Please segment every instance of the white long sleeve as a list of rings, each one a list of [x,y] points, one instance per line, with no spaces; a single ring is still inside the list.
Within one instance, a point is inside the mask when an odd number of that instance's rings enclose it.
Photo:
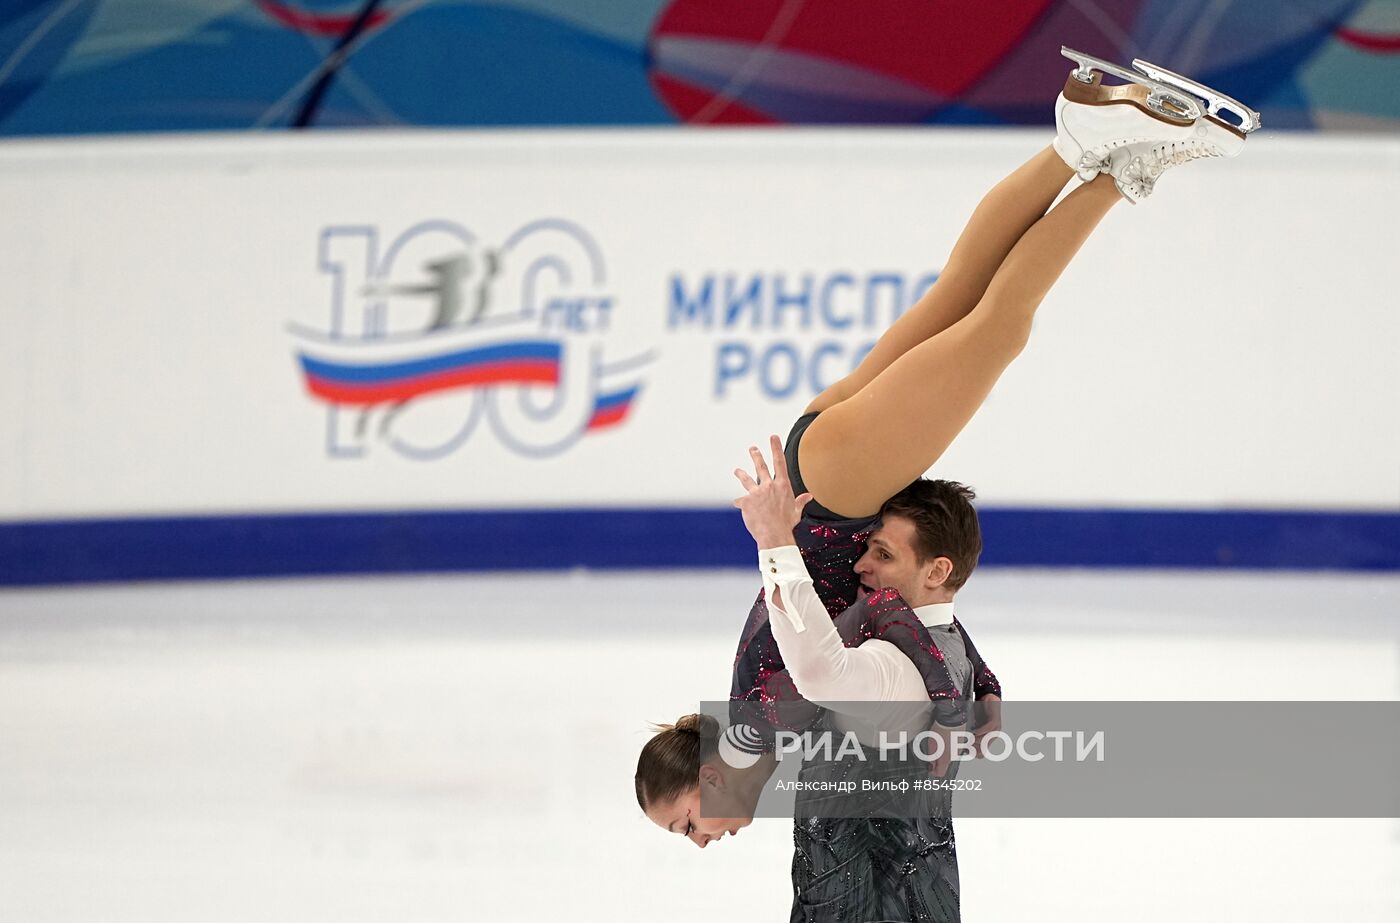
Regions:
[[[855,648],[846,648],[818,595],[796,545],[759,550],[759,557],[773,634],[793,682],[803,697],[817,704],[852,702],[927,702],[927,695],[916,667],[896,646],[874,638]]]

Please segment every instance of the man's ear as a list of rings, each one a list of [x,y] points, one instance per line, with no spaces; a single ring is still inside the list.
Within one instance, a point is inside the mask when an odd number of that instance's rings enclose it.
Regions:
[[[952,574],[953,566],[952,560],[942,555],[933,559],[926,565],[925,574],[925,587],[931,589],[943,586]]]

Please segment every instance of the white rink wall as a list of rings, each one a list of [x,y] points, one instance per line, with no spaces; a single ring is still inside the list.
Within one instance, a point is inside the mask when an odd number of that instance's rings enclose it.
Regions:
[[[843,373],[943,261],[980,194],[1048,139],[1044,131],[551,132],[132,138],[0,146],[0,399],[0,521],[295,511],[725,506],[744,446],[787,427],[817,387]],[[1400,502],[1400,279],[1393,234],[1400,207],[1400,140],[1261,134],[1238,161],[1185,166],[1164,177],[1153,200],[1113,212],[1044,305],[1031,346],[934,473],[974,482],[987,505],[1394,511]],[[554,344],[562,386],[465,387],[416,398],[396,413],[335,409],[308,392],[299,353],[410,361],[454,337],[470,346],[500,338]],[[466,256],[471,272],[457,289],[471,309],[488,249],[502,257],[487,290],[486,325],[435,341],[425,335],[438,304],[427,265]],[[607,397],[634,393],[625,418],[589,431]]]

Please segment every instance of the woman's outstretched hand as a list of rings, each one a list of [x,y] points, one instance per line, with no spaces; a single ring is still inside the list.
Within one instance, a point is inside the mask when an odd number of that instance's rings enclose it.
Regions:
[[[750,446],[749,451],[756,472],[752,478],[744,469],[735,469],[735,475],[746,491],[745,496],[736,499],[733,504],[741,510],[744,523],[759,548],[773,548],[794,544],[793,530],[800,521],[803,509],[813,499],[810,491],[794,498],[781,441],[775,434],[769,438],[773,461],[772,473],[758,448]]]

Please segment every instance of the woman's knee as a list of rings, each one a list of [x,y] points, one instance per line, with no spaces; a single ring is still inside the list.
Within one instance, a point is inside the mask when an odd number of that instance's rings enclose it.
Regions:
[[[1025,307],[1024,303],[1017,301],[1000,303],[985,301],[978,309],[977,336],[984,346],[994,351],[1008,362],[1020,355],[1028,344],[1032,330],[1035,309]]]

